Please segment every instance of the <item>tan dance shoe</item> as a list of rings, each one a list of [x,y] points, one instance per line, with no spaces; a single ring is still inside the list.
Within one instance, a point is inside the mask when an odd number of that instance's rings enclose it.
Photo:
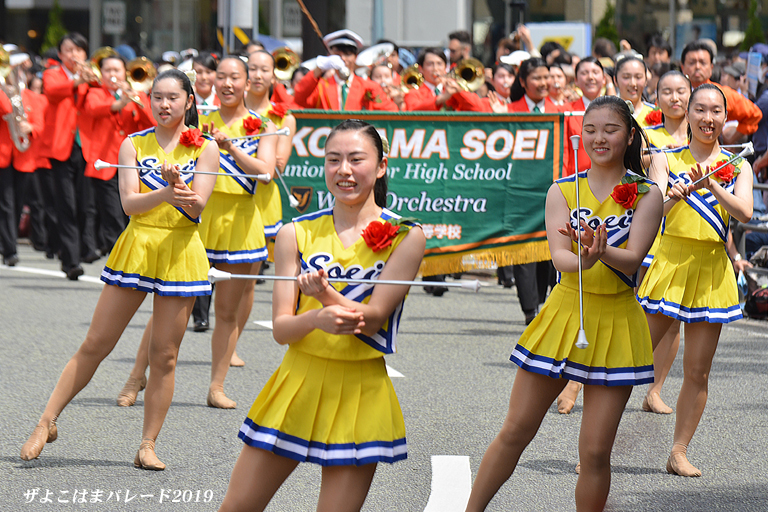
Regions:
[[[643,410],[647,412],[652,412],[658,414],[671,414],[673,411],[673,409],[666,405],[662,400],[659,393],[649,393],[644,399],[642,405]]]
[[[23,460],[31,460],[37,458],[42,451],[46,443],[52,443],[58,438],[58,432],[56,423],[56,419],[53,419],[48,427],[44,425],[37,425],[28,440],[23,446],[19,457]]]
[[[126,383],[118,395],[116,402],[118,406],[125,407],[134,405],[136,401],[138,393],[146,387],[147,379],[144,375],[141,379],[137,379],[131,376],[130,376]]]
[[[209,390],[207,398],[207,405],[210,407],[226,409],[236,409],[236,402],[230,399],[224,394],[223,390]]]
[[[165,469],[166,465],[160,461],[155,452],[155,441],[151,439],[143,439],[137,452],[134,462],[134,467],[147,470],[160,471]]]
[[[557,398],[557,409],[560,414],[569,414],[575,405],[575,402],[583,386],[581,383],[574,381],[569,381],[569,382]]]
[[[233,367],[243,367],[245,366],[245,362],[238,356],[236,352],[233,352],[230,362],[230,366]]]
[[[669,474],[674,474],[687,477],[700,477],[702,474],[700,470],[695,467],[689,462],[685,453],[677,452],[670,455],[667,462],[666,469]]]

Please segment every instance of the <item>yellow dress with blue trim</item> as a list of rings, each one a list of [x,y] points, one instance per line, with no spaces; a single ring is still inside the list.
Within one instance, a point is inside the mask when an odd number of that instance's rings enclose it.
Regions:
[[[407,458],[407,448],[402,411],[385,366],[384,355],[395,352],[397,331],[404,306],[404,300],[395,309],[377,334],[333,335],[317,329],[290,345],[280,366],[265,385],[253,404],[238,435],[248,445],[302,462],[312,462],[323,466],[360,465],[378,462],[393,462]],[[390,247],[374,253],[361,238],[346,249],[335,232],[332,209],[325,209],[293,220],[302,274],[324,269],[329,277],[375,279],[384,268],[387,260],[406,235],[406,231],[397,234]],[[331,283],[347,299],[367,304],[373,290],[373,285],[363,284]],[[323,307],[316,299],[299,294],[296,315]],[[399,217],[384,208],[379,221]]]
[[[641,128],[646,128],[648,125],[645,120],[646,116],[657,107],[653,104],[643,101],[640,108],[636,110],[633,114],[633,116],[638,123]]]
[[[636,274],[628,276],[599,260],[592,268],[583,270],[583,323],[589,346],[582,350],[575,346],[580,326],[578,273],[558,273],[558,282],[539,313],[522,334],[509,359],[525,370],[554,378],[564,378],[586,384],[611,386],[647,384],[654,381],[652,343],[645,315],[635,298]],[[608,229],[608,245],[615,247],[626,248],[637,199],[633,208],[627,209],[616,203],[610,195],[601,203],[593,195],[587,182],[587,171],[579,174],[581,218],[593,229],[604,222]],[[571,225],[577,227],[575,175],[555,181],[565,197],[571,213]],[[578,248],[574,241],[571,248],[575,254]]]
[[[149,211],[132,215],[126,228],[117,240],[101,274],[101,280],[108,284],[166,296],[187,296],[210,295],[212,289],[207,277],[209,267],[204,246],[199,235],[198,225],[200,219],[191,217],[182,209],[164,202]],[[195,175],[184,171],[194,170],[199,156],[210,141],[206,140],[201,147],[178,145],[167,155],[157,143],[154,127],[134,134],[128,136],[136,151],[137,164],[144,167],[156,167],[157,171],[139,171],[140,193],[147,193],[167,186],[161,175],[159,168],[163,161],[180,165],[182,179],[190,186]]]
[[[674,138],[666,129],[663,123],[643,128],[649,140],[650,145],[650,149],[661,149],[671,145],[677,145],[678,143]],[[647,255],[642,262],[642,267],[649,267],[658,248],[662,236],[664,232],[665,218],[662,218],[662,222],[659,228],[659,231]],[[664,152],[667,162],[668,168],[672,168],[676,164],[678,155],[687,146],[683,146],[673,150],[669,150]]]
[[[247,172],[241,169],[233,157],[226,151],[220,149],[219,173],[229,176],[218,176],[214,190],[207,203],[200,227],[201,236],[211,264],[222,263],[234,264],[243,263],[252,263],[265,260],[267,256],[267,250],[262,218],[254,196],[258,188],[262,186],[254,179],[243,177]],[[200,124],[211,123],[230,138],[246,136],[246,131],[242,123],[247,117],[236,120],[229,127],[222,120],[219,109],[200,116]],[[258,146],[258,139],[242,139],[232,142],[243,151],[256,158]],[[250,111],[251,116],[259,118],[258,114]]]
[[[260,184],[257,189],[256,194],[256,203],[262,215],[264,226],[265,238],[275,238],[279,229],[283,226],[282,217],[282,203],[280,194],[280,190],[275,180],[271,180],[268,184]],[[284,118],[273,113],[265,112],[261,116],[268,118],[275,124],[278,130],[283,127]]]
[[[725,248],[730,216],[709,190],[703,188],[692,193],[686,201],[679,201],[666,216],[665,231],[658,250],[638,292],[638,300],[646,312],[652,314],[660,313],[687,323],[699,322],[726,323],[742,318],[733,268]],[[679,160],[669,172],[669,186],[679,179],[690,185],[689,171],[697,162],[688,149],[679,152]],[[729,152],[721,149],[721,157],[717,159],[717,163],[727,160],[733,155]],[[732,193],[736,177],[728,183],[721,183],[725,190]],[[733,165],[740,170],[744,161]]]

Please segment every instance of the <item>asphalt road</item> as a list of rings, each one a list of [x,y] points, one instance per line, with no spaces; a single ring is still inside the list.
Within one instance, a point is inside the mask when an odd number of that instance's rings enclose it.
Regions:
[[[169,467],[163,472],[139,471],[131,464],[141,437],[143,393],[133,408],[117,408],[115,398],[127,378],[143,328],[151,312],[151,301],[147,300],[90,383],[59,417],[59,440],[46,446],[39,459],[25,463],[18,452],[31,432],[62,369],[86,333],[101,286],[92,281],[67,282],[54,262],[22,245],[19,268],[0,267],[0,433],[0,511],[92,510],[96,511],[215,510],[221,502],[242,443],[235,436],[251,402],[278,365],[285,349],[272,341],[270,329],[253,322],[270,320],[271,285],[258,285],[251,319],[237,349],[247,366],[230,370],[226,385],[228,395],[239,403],[235,411],[205,407],[210,358],[210,333],[187,332],[181,348],[173,403],[158,441],[158,455]],[[454,290],[439,299],[412,289],[401,324],[398,354],[386,358],[389,366],[403,377],[392,377],[405,415],[409,449],[407,461],[379,466],[364,511],[463,511],[463,500],[484,452],[503,420],[516,368],[507,358],[524,325],[514,289],[503,289],[490,280],[478,294]],[[673,433],[674,417],[644,413],[640,406],[645,388],[634,391],[624,415],[613,453],[613,481],[607,511],[768,511],[768,442],[767,323],[745,319],[724,328],[712,371],[709,403],[688,454],[705,475],[695,480],[667,475],[664,468]],[[552,406],[538,434],[521,459],[518,469],[490,505],[488,511],[573,511],[578,432],[583,418],[580,399],[571,415],[562,416]],[[301,464],[273,499],[268,511],[314,511],[320,481],[319,467]],[[682,348],[665,387],[664,399],[673,406],[682,379]],[[86,266],[86,276],[98,277],[104,259]],[[55,275],[35,274],[34,270],[50,271]]]

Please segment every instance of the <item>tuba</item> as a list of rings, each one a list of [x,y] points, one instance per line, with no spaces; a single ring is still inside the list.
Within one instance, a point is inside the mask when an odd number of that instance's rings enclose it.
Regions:
[[[23,85],[19,82],[18,70],[10,65],[10,56],[4,49],[0,48],[0,84],[4,93],[7,95],[11,105],[12,111],[1,118],[6,121],[8,126],[10,137],[13,142],[15,147],[21,152],[25,152],[30,146],[30,141],[28,136],[22,133],[20,123],[27,120],[26,111],[22,101],[21,92]]]
[[[294,51],[287,47],[282,47],[273,51],[272,53],[275,63],[274,73],[277,80],[281,82],[285,82],[290,81],[295,71],[299,68],[300,64],[299,57]]]
[[[477,91],[485,82],[484,67],[480,61],[474,58],[467,58],[459,61],[456,65],[450,72],[448,76],[455,79],[460,88],[465,91],[472,92]]]
[[[419,88],[423,83],[424,79],[423,74],[419,71],[418,66],[414,64],[403,71],[401,78],[401,85],[404,92],[406,92],[410,90]]]

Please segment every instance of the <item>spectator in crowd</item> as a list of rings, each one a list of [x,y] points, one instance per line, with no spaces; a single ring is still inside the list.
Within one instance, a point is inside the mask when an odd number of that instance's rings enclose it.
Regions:
[[[466,31],[462,30],[458,30],[450,33],[448,36],[449,40],[448,48],[451,68],[457,64],[461,60],[471,57],[472,43],[470,34]]]

